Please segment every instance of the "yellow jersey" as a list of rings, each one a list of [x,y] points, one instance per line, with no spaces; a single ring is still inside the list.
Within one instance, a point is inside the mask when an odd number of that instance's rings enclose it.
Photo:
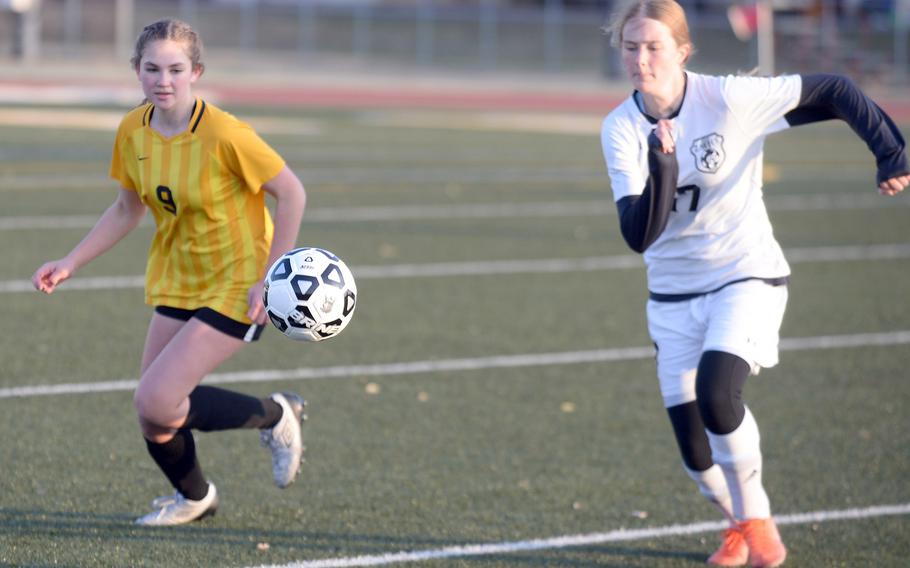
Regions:
[[[233,319],[248,323],[248,290],[264,273],[273,234],[273,224],[265,202],[263,184],[277,175],[285,165],[283,159],[246,124],[224,111],[197,98],[187,130],[168,139],[149,126],[155,109],[153,104],[140,105],[121,120],[113,150],[110,174],[125,189],[135,191],[154,216],[157,229],[150,246],[146,271],[145,299],[147,304],[187,309],[209,307]]]

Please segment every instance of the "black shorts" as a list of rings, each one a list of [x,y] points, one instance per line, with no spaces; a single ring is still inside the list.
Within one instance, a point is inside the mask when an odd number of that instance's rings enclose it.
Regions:
[[[164,316],[188,322],[192,318],[196,318],[219,331],[228,335],[247,342],[258,341],[264,326],[256,324],[247,324],[228,317],[210,308],[205,307],[192,310],[163,306],[155,306],[155,312]]]

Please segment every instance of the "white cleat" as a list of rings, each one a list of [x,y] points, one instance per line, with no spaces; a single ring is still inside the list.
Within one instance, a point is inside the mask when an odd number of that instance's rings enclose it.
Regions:
[[[153,511],[135,520],[134,524],[146,526],[168,526],[185,524],[211,516],[215,515],[219,502],[215,485],[209,482],[207,495],[199,501],[185,498],[179,491],[173,495],[156,498],[152,503]]]
[[[307,419],[303,412],[306,402],[296,394],[290,393],[274,393],[270,398],[280,405],[283,410],[282,416],[276,425],[269,429],[264,429],[260,431],[261,446],[270,448],[272,454],[273,476],[276,485],[282,489],[293,483],[300,470],[304,448],[302,440],[301,421]]]

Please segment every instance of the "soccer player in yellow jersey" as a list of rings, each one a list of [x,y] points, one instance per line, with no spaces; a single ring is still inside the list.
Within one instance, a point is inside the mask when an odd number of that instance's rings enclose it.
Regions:
[[[257,340],[267,319],[262,302],[264,271],[283,253],[294,248],[305,205],[305,188],[279,155],[244,122],[194,96],[191,88],[203,72],[201,40],[188,24],[175,20],[161,20],[142,29],[131,61],[147,101],[127,114],[121,123],[115,140],[110,174],[121,185],[114,204],[105,211],[89,234],[64,258],[43,264],[32,277],[35,288],[48,294],[85,264],[109,249],[137,226],[147,210],[152,212],[157,228],[150,248],[146,276],[146,302],[154,307],[141,362],[141,377],[133,401],[149,453],[176,490],[174,496],[153,500],[153,511],[135,521],[141,525],[177,525],[213,515],[219,503],[215,486],[204,477],[197,458],[191,430],[212,431],[240,428],[259,428],[263,444],[271,449],[275,484],[286,488],[297,476],[303,450],[300,424],[304,401],[294,393],[276,393],[264,399],[200,384],[203,378],[247,343]],[[276,201],[274,224],[265,205],[265,193]]]

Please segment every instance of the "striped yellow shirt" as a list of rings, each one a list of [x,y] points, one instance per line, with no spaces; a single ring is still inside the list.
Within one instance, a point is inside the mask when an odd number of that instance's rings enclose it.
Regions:
[[[273,223],[266,207],[262,185],[277,175],[284,166],[282,158],[247,125],[226,112],[197,98],[187,131],[167,139],[149,126],[155,107],[148,103],[128,112],[120,124],[113,150],[110,174],[123,188],[135,191],[154,216],[157,230],[151,243],[146,272],[146,302],[151,305],[162,305],[185,309],[208,307],[239,321],[247,322],[248,290],[263,275],[273,234]]]

